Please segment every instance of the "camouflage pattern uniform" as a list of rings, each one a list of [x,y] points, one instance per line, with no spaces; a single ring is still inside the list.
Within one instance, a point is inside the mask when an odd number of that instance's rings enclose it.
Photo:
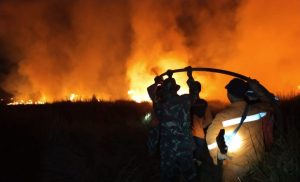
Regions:
[[[156,154],[159,150],[160,131],[160,125],[158,120],[153,110],[151,113],[151,120],[150,127],[148,135],[147,145],[149,154],[152,155]],[[163,82],[154,81],[156,82],[147,88],[148,94],[151,99],[153,104],[153,108],[155,108],[157,103],[160,98],[159,92],[160,88],[160,86],[159,84]]]
[[[159,142],[161,161],[161,173],[162,181],[174,181],[179,173],[183,176],[184,181],[193,181],[196,176],[196,171],[193,160],[193,149],[194,145],[192,136],[191,131],[191,120],[190,116],[191,106],[198,96],[197,86],[195,86],[195,82],[191,76],[187,82],[190,88],[190,94],[186,94],[180,96],[176,94],[170,94],[166,93],[163,99],[157,102],[154,106],[154,110],[156,116],[160,122],[159,129],[160,133]],[[172,77],[167,79],[173,79]]]

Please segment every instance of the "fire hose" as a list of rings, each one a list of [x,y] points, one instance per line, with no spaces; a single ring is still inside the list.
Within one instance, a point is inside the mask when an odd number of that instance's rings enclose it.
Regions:
[[[188,68],[176,69],[172,70],[168,70],[160,75],[158,76],[162,77],[167,75],[170,76],[169,73],[172,73],[187,72],[188,70],[193,72],[196,71],[203,72],[207,72],[218,73],[227,75],[239,78],[243,80],[248,82],[251,81],[255,81],[257,80],[251,79],[251,78],[241,74],[234,72],[226,70],[213,68],[202,67],[192,68],[194,67],[190,67]],[[258,86],[258,87],[266,97],[268,100],[268,101],[272,106],[274,110],[275,120],[274,126],[277,128],[278,132],[281,133],[283,129],[282,123],[283,124],[282,119],[283,121],[282,113],[279,106],[279,103],[275,96],[270,92],[261,84],[258,82],[257,81]]]

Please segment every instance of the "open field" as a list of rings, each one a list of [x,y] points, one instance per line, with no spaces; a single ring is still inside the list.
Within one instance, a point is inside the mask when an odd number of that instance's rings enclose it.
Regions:
[[[146,144],[148,126],[142,123],[143,118],[151,109],[150,104],[124,101],[102,102],[72,103],[68,102],[42,105],[36,105],[0,106],[0,181],[6,182],[15,181],[75,181],[111,181],[115,182],[122,181],[159,181],[159,165],[157,156],[151,157],[147,155]],[[300,106],[300,96],[285,100],[280,104],[286,121],[284,123],[285,129],[283,144],[284,148],[276,148],[276,152],[270,156],[275,155],[277,165],[287,165],[287,170],[283,168],[275,174],[293,175],[299,168],[299,155],[292,159],[292,167],[284,163],[286,155],[295,155],[299,154],[299,148],[293,146],[299,146],[299,138],[300,118],[299,110]],[[265,166],[259,165],[262,169],[252,171],[251,176],[256,179],[273,179],[277,178],[260,174]],[[268,156],[264,165],[270,165]],[[276,155],[282,157],[276,159]],[[295,176],[294,179],[300,176]]]
[[[151,161],[147,161],[145,141],[146,137],[146,128],[140,123],[142,118],[151,107],[147,104],[137,104],[133,102],[124,102],[106,103],[102,103],[62,103],[47,105],[6,106],[0,108],[0,141],[1,145],[0,152],[0,161],[1,170],[0,181],[92,181],[124,181],[145,176],[150,176],[147,170],[136,173],[137,170],[146,169],[147,165],[151,165]]]

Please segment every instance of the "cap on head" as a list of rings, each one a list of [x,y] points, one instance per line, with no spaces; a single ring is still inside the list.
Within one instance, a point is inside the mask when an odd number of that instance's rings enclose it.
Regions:
[[[236,78],[233,79],[227,84],[225,88],[226,88],[229,93],[230,94],[238,98],[240,98],[244,97],[244,96],[248,89],[248,84],[244,81],[240,79]]]
[[[174,78],[168,78],[164,80],[162,86],[163,91],[175,91],[177,92],[180,88],[180,86],[176,84],[176,82]]]

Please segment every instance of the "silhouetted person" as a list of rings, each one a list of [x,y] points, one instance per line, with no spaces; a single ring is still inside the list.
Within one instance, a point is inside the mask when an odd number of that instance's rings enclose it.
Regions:
[[[160,139],[159,143],[161,162],[161,181],[175,181],[181,175],[185,181],[194,181],[196,176],[196,171],[193,159],[193,139],[191,133],[191,122],[190,113],[192,104],[195,102],[198,92],[193,78],[191,69],[187,67],[189,80],[187,82],[191,93],[179,96],[177,93],[180,87],[172,76],[172,72],[168,72],[169,77],[162,83],[162,97],[155,105],[154,110],[160,124],[159,125],[160,129],[159,131]]]
[[[199,90],[198,96],[195,102],[192,106],[191,112],[192,118],[192,132],[196,146],[196,148],[194,152],[194,156],[197,161],[197,162],[200,166],[200,163],[207,162],[211,159],[208,151],[206,142],[205,137],[205,133],[204,129],[208,127],[212,120],[212,115],[210,109],[209,109],[207,101],[203,99],[201,99],[199,95],[201,91],[201,84],[197,80],[196,84],[198,92]]]
[[[154,111],[158,102],[161,98],[162,94],[162,88],[161,84],[163,83],[163,78],[159,76],[156,76],[154,80],[156,82],[147,88],[148,94],[153,104],[153,109],[151,113],[151,118],[150,127],[148,135],[148,142],[147,140],[148,151],[150,155],[153,155],[159,151],[160,127],[160,123],[155,114]]]

